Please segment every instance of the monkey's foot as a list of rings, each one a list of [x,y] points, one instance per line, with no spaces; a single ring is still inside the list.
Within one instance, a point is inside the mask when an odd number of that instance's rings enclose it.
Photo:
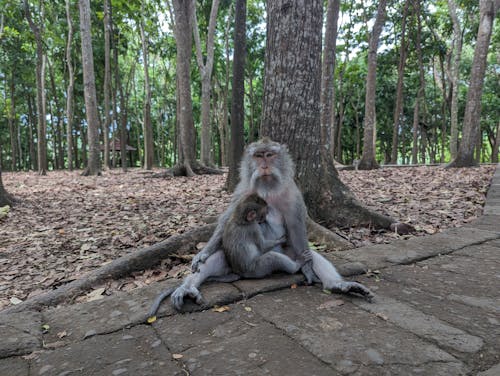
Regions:
[[[176,310],[180,310],[184,302],[184,298],[187,296],[195,300],[196,303],[200,305],[204,303],[204,299],[200,292],[196,287],[192,286],[180,286],[172,293],[171,298],[173,305]]]
[[[207,259],[209,256],[208,254],[201,252],[200,252],[194,256],[192,261],[191,268],[192,272],[195,273],[198,271],[199,271],[200,265],[200,264],[204,264]]]
[[[335,292],[339,292],[347,294],[351,293],[355,293],[363,296],[369,301],[373,300],[374,295],[368,288],[361,284],[357,282],[343,281],[338,282],[332,287],[330,289]]]

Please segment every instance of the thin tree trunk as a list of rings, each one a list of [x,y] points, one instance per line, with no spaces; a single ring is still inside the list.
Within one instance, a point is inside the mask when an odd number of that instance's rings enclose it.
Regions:
[[[73,27],[70,8],[70,0],[66,0],[66,15],[68,26],[68,32],[66,48],[66,61],[68,72],[68,82],[66,102],[66,118],[67,156],[68,168],[71,172],[73,169],[73,124],[73,106],[74,84],[74,73],[71,54],[71,49],[73,34]]]
[[[37,155],[38,171],[39,175],[46,175],[47,171],[47,164],[46,131],[46,121],[45,117],[46,111],[45,88],[45,62],[42,36],[44,28],[42,21],[41,25],[37,25],[33,22],[30,8],[29,10],[28,0],[24,0],[24,4],[25,14],[31,29],[35,37],[37,57],[36,62],[37,99]],[[44,4],[43,0],[40,0],[40,7],[39,11],[41,15],[39,19],[44,20]]]
[[[18,166],[17,157],[17,148],[16,143],[17,135],[15,103],[15,90],[14,79],[15,69],[13,69],[9,82],[9,85],[5,84],[5,88],[9,87],[10,95],[10,104],[8,112],[8,121],[10,137],[11,149],[11,170],[16,171]],[[7,93],[4,97],[7,98]]]
[[[474,160],[473,151],[480,133],[480,122],[481,100],[487,61],[487,55],[496,12],[500,6],[500,0],[480,0],[480,19],[473,59],[471,75],[467,97],[464,119],[462,138],[456,158],[447,167],[470,167],[476,164]]]
[[[86,114],[88,129],[89,156],[87,169],[84,171],[84,175],[100,175],[100,164],[99,135],[99,118],[97,106],[93,54],[91,32],[90,7],[90,0],[79,0],[82,59],[84,86],[84,91]]]
[[[233,58],[232,104],[231,107],[231,144],[229,160],[229,172],[226,184],[227,189],[231,192],[233,192],[238,182],[239,171],[238,169],[239,163],[243,154],[244,146],[244,80],[246,52],[246,0],[236,0],[235,9],[234,49]]]
[[[332,126],[331,122],[332,118],[334,76],[336,59],[335,58],[338,21],[340,6],[340,0],[328,0],[326,25],[323,52],[321,87],[320,100],[321,122],[321,151],[326,154],[323,156],[326,158],[330,148],[330,135],[332,131]]]
[[[418,164],[418,137],[420,132],[420,139],[423,144],[422,149],[424,162],[425,164],[425,149],[426,137],[424,129],[420,129],[420,125],[423,117],[425,98],[425,79],[422,55],[421,34],[421,23],[420,4],[420,0],[415,0],[415,16],[417,19],[417,28],[416,45],[419,69],[419,87],[415,101],[413,117],[413,125],[412,132],[413,136],[412,153],[412,164]]]
[[[393,138],[392,136],[391,164],[397,164],[398,160],[399,132],[402,119],[402,110],[404,82],[404,74],[407,56],[406,31],[406,23],[410,1],[410,0],[405,1],[401,23],[401,39],[398,68],[398,77],[396,91],[396,100],[393,118]]]
[[[458,17],[456,4],[454,0],[448,0],[448,6],[453,26],[453,59],[451,67],[451,75],[450,79],[451,91],[451,124],[450,149],[451,159],[456,158],[458,147],[458,106],[459,72],[463,39],[462,34],[460,21]]]
[[[370,37],[368,55],[368,69],[366,81],[365,111],[364,128],[363,153],[358,168],[367,170],[379,167],[375,158],[376,128],[376,109],[375,105],[376,87],[377,52],[380,35],[382,31],[386,16],[386,0],[381,0],[378,5],[376,20]]]
[[[151,92],[149,74],[149,54],[148,39],[145,32],[144,20],[143,18],[145,13],[144,8],[144,2],[142,2],[142,14],[140,22],[140,32],[142,44],[144,75],[144,89],[145,95],[143,113],[143,125],[144,147],[144,166],[146,170],[150,170],[153,168],[154,160],[154,154],[153,131],[151,121]]]
[[[206,49],[207,53],[205,63],[203,61],[202,51],[198,25],[195,8],[195,1],[193,0],[193,33],[195,42],[197,62],[200,71],[202,91],[201,98],[201,163],[206,166],[212,165],[211,148],[211,138],[210,107],[211,81],[214,58],[214,40],[217,15],[220,0],[213,0],[210,14],[206,44]]]
[[[104,153],[104,168],[111,168],[110,159],[110,148],[109,133],[111,124],[110,101],[111,77],[110,48],[110,8],[110,0],[104,0],[104,18],[103,22],[104,32],[104,94],[103,92],[104,100],[104,123],[103,127]],[[113,144],[114,140],[112,140]]]
[[[499,155],[500,139],[500,119],[497,123],[495,140],[494,144],[492,148],[491,162],[493,163],[497,163],[499,162],[498,153]]]

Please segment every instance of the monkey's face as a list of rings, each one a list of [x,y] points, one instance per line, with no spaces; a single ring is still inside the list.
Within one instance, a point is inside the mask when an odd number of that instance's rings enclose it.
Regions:
[[[275,169],[275,165],[277,156],[277,153],[273,151],[258,151],[254,153],[253,157],[254,163],[255,161],[256,168],[260,177],[263,181],[267,181],[271,179],[273,175]]]

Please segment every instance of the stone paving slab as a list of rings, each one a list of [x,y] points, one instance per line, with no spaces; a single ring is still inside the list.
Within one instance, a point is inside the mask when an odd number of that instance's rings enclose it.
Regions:
[[[264,320],[248,306],[250,301],[230,305],[228,311],[221,312],[207,311],[175,316],[160,320],[153,325],[155,329],[166,345],[172,352],[182,355],[182,361],[190,375],[288,375],[292,376],[311,375],[337,375],[335,371],[307,351],[303,349],[274,326]]]
[[[26,311],[26,312],[11,314],[4,314],[0,316],[0,331],[1,335],[0,348],[0,358],[10,357],[8,356],[27,354],[39,348],[41,344],[42,315],[37,312]]]
[[[362,310],[340,296],[326,294],[314,287],[302,287],[296,290],[287,290],[275,295],[271,294],[259,295],[246,303],[265,320],[270,322],[303,347],[341,374],[371,375],[382,374],[407,375],[460,375],[466,373],[467,367],[455,357],[432,344],[382,319],[375,314]],[[277,309],[281,306],[292,307],[292,309]]]
[[[332,252],[335,257],[344,259],[353,262],[360,262],[366,265],[370,270],[385,268],[393,265],[408,264],[429,258],[453,252],[472,244],[480,244],[484,242],[500,238],[500,233],[483,230],[473,227],[469,228],[455,228],[447,230],[441,233],[426,237],[418,237],[407,240],[399,240],[389,244],[382,244],[343,251]]]
[[[60,348],[54,351],[45,351],[39,354],[30,364],[30,373],[34,375],[69,375],[76,374],[102,376],[117,375],[139,375],[144,376],[149,375],[153,376],[162,375],[185,375],[178,363],[173,360],[169,352],[155,335],[153,329],[145,326],[138,326],[128,330],[126,329],[104,336],[95,336],[84,341]]]

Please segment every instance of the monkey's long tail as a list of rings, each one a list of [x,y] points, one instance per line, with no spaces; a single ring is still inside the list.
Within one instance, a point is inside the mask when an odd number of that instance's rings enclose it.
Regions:
[[[151,324],[156,321],[157,317],[156,316],[156,312],[158,311],[159,307],[164,299],[171,295],[175,290],[177,287],[178,286],[172,287],[171,287],[165,290],[158,295],[155,299],[152,305],[148,314],[146,322],[149,324]]]

